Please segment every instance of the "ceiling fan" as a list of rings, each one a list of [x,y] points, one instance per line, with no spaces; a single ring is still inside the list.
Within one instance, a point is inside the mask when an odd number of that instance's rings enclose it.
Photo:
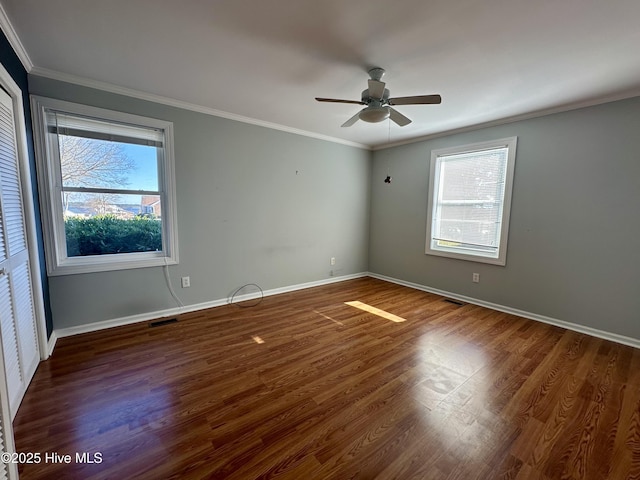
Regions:
[[[367,106],[357,113],[343,124],[342,127],[348,127],[354,124],[358,119],[372,123],[377,123],[389,118],[400,126],[406,126],[412,121],[390,106],[403,105],[430,104],[441,104],[441,95],[428,95],[401,97],[389,98],[390,93],[381,79],[385,72],[384,69],[376,67],[369,70],[368,88],[362,92],[361,101],[324,98],[315,97],[320,102],[343,103],[365,105]]]

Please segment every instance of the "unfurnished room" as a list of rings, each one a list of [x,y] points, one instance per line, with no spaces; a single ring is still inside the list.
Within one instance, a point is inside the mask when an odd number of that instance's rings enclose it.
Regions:
[[[427,480],[623,480],[640,478],[640,58],[640,2],[628,0],[488,1],[397,0],[149,1],[0,0],[0,479],[156,479]]]

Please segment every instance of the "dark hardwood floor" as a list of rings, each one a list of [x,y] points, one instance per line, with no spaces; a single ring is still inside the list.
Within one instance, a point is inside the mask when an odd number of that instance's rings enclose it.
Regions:
[[[141,324],[60,339],[51,358],[40,365],[14,422],[17,451],[42,453],[42,463],[20,465],[21,479],[252,479],[256,478],[319,479],[640,479],[640,350],[472,305],[458,306],[437,296],[369,278],[364,278],[266,298],[251,309],[231,305],[182,316],[177,323],[157,327]],[[71,464],[44,462],[44,454],[72,455]],[[397,316],[391,319],[361,309],[369,306]],[[77,463],[76,453],[83,453],[98,463]],[[362,302],[359,309],[344,302]]]

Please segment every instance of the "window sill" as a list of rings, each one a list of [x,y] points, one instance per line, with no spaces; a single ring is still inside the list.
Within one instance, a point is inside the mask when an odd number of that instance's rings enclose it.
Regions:
[[[474,262],[479,263],[483,263],[501,266],[506,266],[506,258],[497,258],[475,254],[461,253],[454,251],[438,250],[427,248],[424,254],[443,257]]]
[[[141,253],[142,254],[131,254],[136,256],[127,260],[121,259],[116,260],[114,255],[105,255],[98,257],[78,257],[70,258],[60,261],[58,265],[48,269],[48,276],[59,276],[121,270],[144,268],[178,264],[178,259],[173,257],[166,257],[161,255]]]

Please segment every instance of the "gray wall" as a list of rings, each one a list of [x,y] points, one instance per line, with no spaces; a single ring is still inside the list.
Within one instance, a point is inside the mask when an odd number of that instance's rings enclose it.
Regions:
[[[371,218],[369,270],[375,273],[577,324],[640,339],[640,150],[640,97],[444,137],[374,152],[371,197]],[[424,255],[430,152],[434,149],[500,138],[518,136],[507,263],[502,267]],[[481,283],[471,283],[472,271],[481,273]],[[389,171],[394,181],[389,185],[382,182]]]
[[[371,163],[371,153],[365,150],[287,133],[33,76],[29,76],[30,93],[171,121],[174,125],[179,247],[180,264],[170,267],[170,276],[180,298],[187,305],[224,299],[237,288],[247,283],[256,283],[266,290],[330,278],[330,269],[337,276],[367,272]],[[130,270],[50,277],[50,286],[54,327],[58,329],[176,307],[168,291],[161,267]],[[191,276],[191,288],[180,289],[180,276]],[[330,266],[330,257],[336,257],[337,265]]]
[[[444,137],[373,152],[237,122],[30,75],[30,93],[173,121],[175,139],[180,265],[170,267],[171,278],[181,299],[188,305],[226,298],[234,289],[246,283],[256,283],[266,290],[329,278],[332,267],[338,276],[368,271],[593,328],[640,339],[640,255],[636,253],[640,231],[640,98],[636,98]],[[516,135],[518,141],[507,265],[502,267],[424,255],[430,150]],[[50,278],[54,327],[59,329],[175,307],[159,267]],[[192,288],[179,289],[179,277],[190,275]],[[482,274],[480,284],[470,282],[473,271]],[[390,186],[382,182],[388,172],[394,177]],[[334,268],[328,264],[332,255],[339,261]]]

